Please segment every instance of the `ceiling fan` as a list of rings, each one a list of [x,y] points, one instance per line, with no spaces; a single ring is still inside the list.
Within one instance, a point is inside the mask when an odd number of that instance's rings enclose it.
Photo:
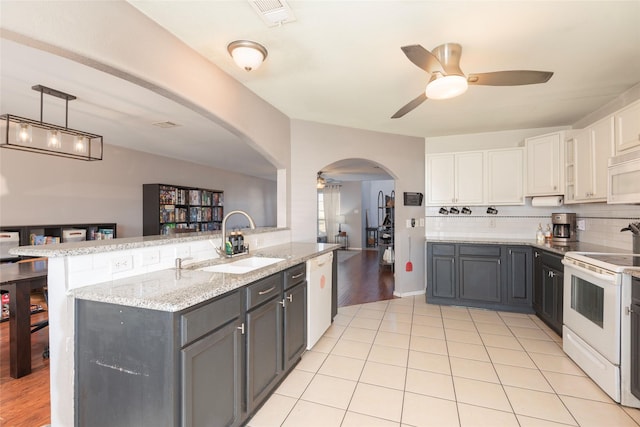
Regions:
[[[430,75],[430,80],[425,91],[397,111],[391,118],[400,118],[417,107],[427,99],[448,99],[459,95],[465,92],[468,85],[511,86],[545,83],[552,77],[553,72],[522,70],[512,70],[470,74],[466,78],[459,66],[462,48],[461,44],[453,43],[448,43],[437,46],[430,52],[420,45],[411,45],[400,47],[410,61]]]

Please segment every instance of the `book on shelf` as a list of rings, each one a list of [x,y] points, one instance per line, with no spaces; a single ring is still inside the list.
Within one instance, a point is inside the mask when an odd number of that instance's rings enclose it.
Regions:
[[[192,205],[201,205],[201,191],[199,190],[192,189],[190,190],[189,191],[189,204]]]
[[[176,193],[177,189],[170,187],[161,186],[159,190],[160,194],[159,195],[159,199],[161,204],[172,204],[176,203]]]
[[[187,194],[187,190],[185,189],[177,189],[177,197],[176,204],[180,204],[182,205],[186,204],[188,199]]]

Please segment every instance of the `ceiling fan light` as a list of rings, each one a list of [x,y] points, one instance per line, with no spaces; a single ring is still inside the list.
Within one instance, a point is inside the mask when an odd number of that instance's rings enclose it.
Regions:
[[[250,71],[259,68],[262,63],[267,58],[268,53],[265,47],[256,42],[245,40],[237,40],[228,45],[227,49],[237,65],[247,71]]]
[[[449,75],[447,76],[439,76],[428,84],[425,91],[426,96],[430,99],[435,99],[435,100],[452,98],[460,95],[467,91],[468,85],[467,80],[464,76],[456,75]]]

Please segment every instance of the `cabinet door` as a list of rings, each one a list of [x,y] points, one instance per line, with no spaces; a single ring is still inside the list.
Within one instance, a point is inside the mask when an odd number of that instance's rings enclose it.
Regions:
[[[484,204],[484,153],[480,152],[471,152],[467,153],[455,154],[455,199],[454,203],[459,204]]]
[[[186,427],[211,425],[220,426],[235,426],[241,424],[242,408],[242,344],[241,325],[240,321],[236,320],[204,338],[181,350],[182,364],[182,425]]]
[[[508,261],[507,292],[508,303],[518,305],[527,305],[531,304],[532,276],[533,269],[532,268],[531,249],[525,246],[519,247],[508,247],[507,250]]]
[[[574,165],[575,175],[575,183],[574,200],[579,201],[584,201],[588,200],[593,192],[593,154],[594,156],[589,130],[584,130],[574,136],[573,141],[574,141],[575,157]]]
[[[487,204],[494,205],[505,205],[524,204],[523,189],[523,149],[520,148],[505,150],[492,150],[487,152]]]
[[[306,347],[307,336],[306,335],[307,313],[307,286],[305,281],[284,292],[285,305],[284,306],[284,329],[283,340],[284,352],[283,361],[284,365],[283,368],[285,372],[291,369],[299,359]]]
[[[277,297],[246,313],[246,339],[247,365],[246,380],[247,412],[251,413],[259,406],[279,380],[282,369],[282,301]]]
[[[479,257],[459,256],[459,297],[463,299],[487,302],[501,302],[501,291],[500,258],[488,257]]]
[[[444,205],[454,203],[455,195],[455,167],[453,154],[448,154],[444,155],[427,156],[427,171],[426,175],[427,201],[430,205]]]
[[[620,154],[627,150],[640,147],[640,102],[636,102],[619,111],[615,115],[615,153]]]
[[[551,195],[564,194],[563,175],[564,160],[562,153],[562,133],[554,133],[526,139],[527,161],[527,196]]]
[[[455,259],[451,256],[437,256],[433,255],[431,262],[431,283],[427,284],[430,286],[430,294],[434,297],[455,298]]]
[[[533,292],[533,300],[532,302],[533,308],[538,315],[542,312],[543,279],[542,262],[542,257],[540,252],[534,249],[534,255]]]
[[[608,160],[613,154],[614,124],[613,117],[610,117],[596,123],[590,127],[590,131],[591,147],[593,151],[593,184],[591,201],[606,201],[607,197]]]
[[[545,264],[543,264],[542,271],[542,305],[541,316],[557,333],[561,334],[562,324],[562,282],[563,274]]]

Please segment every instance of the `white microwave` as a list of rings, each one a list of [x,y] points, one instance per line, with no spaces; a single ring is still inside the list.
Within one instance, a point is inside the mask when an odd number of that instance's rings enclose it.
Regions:
[[[611,204],[632,203],[640,203],[640,150],[634,150],[634,151],[616,156],[610,158],[608,164],[608,188],[607,203]]]

